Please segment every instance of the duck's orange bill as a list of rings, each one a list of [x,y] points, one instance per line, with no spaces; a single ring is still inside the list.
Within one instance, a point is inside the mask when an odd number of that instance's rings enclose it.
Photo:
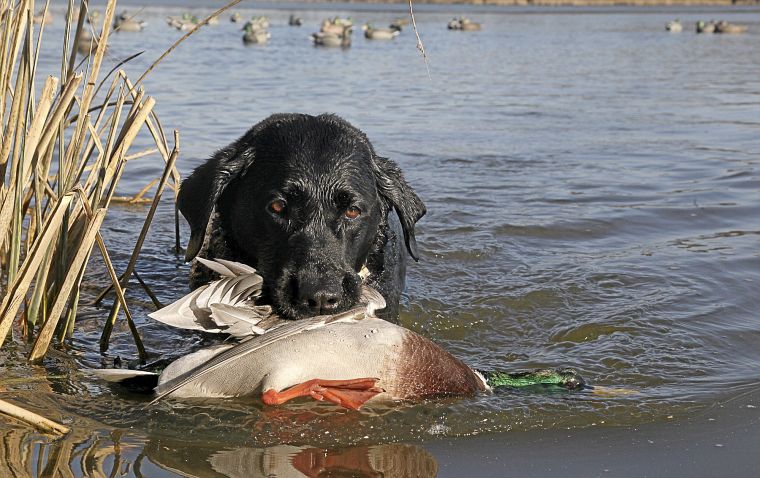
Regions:
[[[280,392],[270,389],[263,393],[262,400],[266,405],[279,405],[295,398],[309,396],[318,401],[326,400],[349,409],[358,409],[369,400],[385,390],[375,386],[380,380],[376,378],[359,378],[347,380],[332,380],[314,379],[291,387]]]

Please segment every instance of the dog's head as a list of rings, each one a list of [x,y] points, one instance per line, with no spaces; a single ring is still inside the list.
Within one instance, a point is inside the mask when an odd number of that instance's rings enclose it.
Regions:
[[[408,252],[416,261],[418,257],[413,225],[425,214],[424,204],[405,181],[399,168],[393,161],[378,156],[362,132],[337,116],[329,115],[277,114],[256,125],[237,141],[219,152],[183,182],[179,196],[179,208],[192,228],[185,260],[193,259],[200,250],[212,212],[217,211],[228,240],[245,261],[256,267],[264,279],[264,291],[280,314],[295,319],[312,315],[337,313],[355,305],[360,297],[361,280],[358,274],[372,251],[380,243],[389,211],[394,208],[400,219]]]

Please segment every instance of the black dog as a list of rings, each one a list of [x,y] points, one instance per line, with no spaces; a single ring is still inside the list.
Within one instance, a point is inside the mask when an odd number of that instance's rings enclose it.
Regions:
[[[383,294],[388,304],[380,316],[393,321],[397,320],[400,295],[403,289],[406,263],[403,241],[413,259],[418,260],[414,225],[425,213],[425,206],[405,180],[398,166],[391,160],[378,156],[364,134],[344,120],[334,115],[276,114],[255,125],[240,139],[218,152],[182,183],[178,206],[192,228],[185,260],[198,256],[239,261],[254,266],[264,279],[264,302],[270,303],[282,316],[293,319],[348,310],[358,302],[362,280],[359,272],[366,268],[370,274],[364,280]],[[196,262],[191,271],[191,287],[195,288],[213,279],[213,273]]]

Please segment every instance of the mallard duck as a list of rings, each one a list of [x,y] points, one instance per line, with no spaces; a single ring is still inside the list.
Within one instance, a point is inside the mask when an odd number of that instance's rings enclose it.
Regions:
[[[399,35],[399,31],[394,29],[380,29],[372,27],[371,24],[368,23],[362,26],[362,30],[364,31],[365,38],[372,40],[390,40],[394,38]]]
[[[131,32],[138,32],[142,31],[145,26],[145,22],[138,20],[136,20],[129,15],[128,12],[124,11],[114,19],[114,23],[113,25],[114,29],[118,31]]]
[[[315,45],[319,46],[334,47],[342,47],[346,48],[351,46],[351,34],[352,30],[350,26],[342,26],[340,33],[328,32],[320,32],[312,34],[311,37]]]
[[[259,396],[266,405],[279,405],[299,397],[326,400],[347,408],[357,409],[369,401],[409,400],[446,395],[462,396],[488,391],[495,387],[552,384],[570,388],[582,388],[584,381],[572,370],[551,371],[543,370],[527,374],[483,373],[474,370],[431,341],[407,329],[375,317],[374,311],[385,306],[384,298],[370,287],[364,287],[362,294],[363,305],[339,314],[313,317],[296,321],[280,321],[258,336],[250,337],[237,344],[224,344],[203,349],[174,361],[160,374],[150,372],[118,369],[92,371],[107,380],[151,389],[158,395],[154,402],[167,397],[236,397]],[[262,280],[246,265],[218,260],[209,267],[225,276],[150,316],[166,323],[209,331],[213,327],[225,326],[224,331],[235,330],[239,338],[258,332],[248,327],[257,327],[261,319],[249,301],[261,291]]]
[[[193,28],[198,24],[199,20],[198,18],[188,13],[184,13],[181,17],[168,17],[167,22],[170,26],[178,30],[183,31],[189,30]]]
[[[256,28],[249,22],[244,29],[243,42],[247,44],[262,44],[266,43],[271,38],[271,34],[267,30],[260,28]]]
[[[464,17],[454,18],[447,24],[447,28],[451,30],[473,31],[477,31],[481,30],[481,24],[479,23],[473,22],[469,19]]]
[[[238,23],[242,21],[242,16],[239,12],[235,12],[231,15],[230,20],[230,22],[234,23]]]
[[[301,26],[303,22],[301,18],[293,14],[290,14],[288,24],[291,26]]]
[[[715,33],[732,34],[738,34],[746,32],[747,26],[742,25],[734,24],[724,21],[719,21],[715,26]]]
[[[696,23],[696,33],[703,33],[707,34],[715,32],[715,22],[711,21],[706,23],[701,20]]]
[[[675,33],[681,32],[683,28],[681,23],[680,20],[676,19],[677,20],[670,21],[666,23],[665,29],[670,32]]]

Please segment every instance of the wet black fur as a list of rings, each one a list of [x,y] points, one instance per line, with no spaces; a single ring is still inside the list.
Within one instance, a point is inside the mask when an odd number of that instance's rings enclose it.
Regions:
[[[240,261],[254,266],[264,278],[264,297],[285,317],[297,319],[318,313],[303,300],[313,290],[333,292],[338,299],[330,313],[346,310],[356,304],[360,290],[359,271],[365,263],[371,273],[367,282],[383,293],[388,305],[381,315],[388,320],[397,320],[400,295],[403,289],[406,261],[404,246],[416,261],[418,256],[414,232],[415,223],[425,214],[425,206],[405,180],[398,166],[391,160],[378,156],[364,133],[335,115],[276,114],[257,124],[238,140],[218,152],[182,183],[178,206],[192,229],[185,260],[191,260],[197,255]],[[195,288],[215,278],[208,269],[196,262],[191,272],[191,287]],[[267,207],[275,198],[287,201],[287,214],[281,218]],[[349,206],[358,207],[363,213],[356,219],[348,219],[343,215]]]

